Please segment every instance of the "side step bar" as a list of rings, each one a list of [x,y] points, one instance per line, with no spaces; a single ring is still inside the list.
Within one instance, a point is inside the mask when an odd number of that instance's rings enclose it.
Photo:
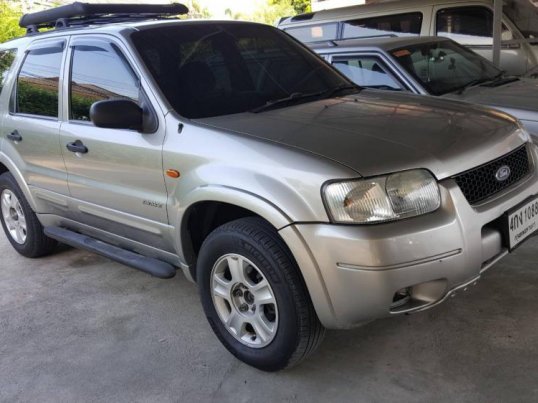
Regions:
[[[45,227],[44,230],[45,235],[62,243],[69,245],[73,247],[87,250],[136,269],[140,270],[158,278],[167,279],[174,277],[176,273],[176,269],[170,264],[157,259],[144,256],[101,241],[91,237],[74,232],[64,228],[56,227]]]

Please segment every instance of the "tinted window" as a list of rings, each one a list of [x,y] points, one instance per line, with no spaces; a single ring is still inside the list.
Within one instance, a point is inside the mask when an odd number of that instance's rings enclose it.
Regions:
[[[58,117],[58,86],[63,50],[59,48],[32,50],[26,56],[17,80],[15,111],[19,113],[52,117]]]
[[[411,13],[391,15],[369,18],[352,20],[344,22],[343,34],[343,38],[375,37],[379,36],[396,35],[400,36],[407,35],[419,35],[421,31],[423,17],[421,12]]]
[[[138,101],[139,93],[139,85],[136,77],[123,57],[115,47],[107,44],[97,44],[93,46],[84,45],[75,46],[72,58],[70,97],[71,106],[69,119],[89,121],[89,111],[92,104],[101,100],[115,98],[123,98]]]
[[[332,24],[326,24],[314,25],[292,28],[288,28],[284,30],[302,42],[308,43],[312,42],[321,41],[326,41],[338,39],[337,38],[338,25],[336,23]]]
[[[0,51],[0,93],[2,90],[4,85],[5,79],[11,67],[16,55],[16,50],[10,50]]]
[[[402,90],[401,86],[391,74],[385,64],[378,58],[374,56],[346,56],[344,57],[337,57],[333,59],[333,65],[342,73],[347,76],[350,80],[363,87],[393,90]]]
[[[189,118],[199,118],[245,112],[257,108],[277,99],[293,96],[288,103],[278,104],[282,106],[297,102],[297,94],[321,94],[317,97],[300,98],[305,102],[320,98],[336,86],[350,84],[314,54],[298,44],[281,30],[267,26],[242,23],[213,23],[209,24],[188,24],[151,28],[133,33],[132,38],[145,63],[171,105],[182,115]]]
[[[436,22],[436,35],[448,37],[460,43],[467,45],[492,45],[493,21],[493,13],[490,9],[480,6],[475,6],[471,7],[465,7],[449,8],[441,10],[437,13]],[[509,30],[503,25],[502,39],[505,40],[513,39]]]
[[[455,91],[472,82],[486,81],[491,80],[502,72],[485,59],[464,47],[451,41],[442,41],[410,46],[392,51],[393,56],[400,64],[404,68],[422,84],[427,91],[434,95],[440,95]]]

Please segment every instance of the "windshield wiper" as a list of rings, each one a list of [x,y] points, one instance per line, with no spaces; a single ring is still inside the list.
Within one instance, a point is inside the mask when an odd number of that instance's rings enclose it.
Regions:
[[[346,84],[339,86],[321,91],[309,93],[294,92],[286,97],[274,100],[269,101],[263,105],[250,110],[250,112],[255,113],[259,113],[273,108],[286,103],[303,100],[308,98],[312,98],[324,96],[324,98],[329,98],[333,97],[338,93],[346,90],[350,90],[354,89],[359,91],[363,88],[355,85]]]
[[[496,75],[492,78],[481,78],[473,80],[466,84],[458,90],[457,89],[457,94],[460,95],[464,93],[468,88],[489,82],[495,82],[503,79],[505,74],[507,74],[505,70],[501,71]]]
[[[349,90],[355,90],[359,93],[363,88],[357,85],[351,84],[344,84],[333,88],[326,91],[326,94],[327,98],[330,98],[341,92]]]
[[[259,113],[267,110],[277,106],[283,104],[293,101],[301,100],[322,95],[326,92],[324,91],[321,92],[307,93],[296,92],[292,93],[286,97],[266,102],[264,105],[254,108],[249,112],[255,113]]]

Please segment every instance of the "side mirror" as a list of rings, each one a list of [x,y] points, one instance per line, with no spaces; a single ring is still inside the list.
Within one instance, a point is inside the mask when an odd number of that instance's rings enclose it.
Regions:
[[[96,102],[91,105],[90,112],[90,119],[97,127],[117,129],[127,129],[141,131],[143,127],[143,110],[134,101],[123,99],[110,99]]]

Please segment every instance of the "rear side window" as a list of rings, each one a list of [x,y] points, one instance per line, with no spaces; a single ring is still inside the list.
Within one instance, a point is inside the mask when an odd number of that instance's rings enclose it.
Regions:
[[[386,65],[377,56],[358,56],[340,56],[333,59],[333,64],[338,70],[355,83],[363,87],[401,91],[402,87],[392,75]]]
[[[289,28],[285,29],[285,31],[297,39],[302,42],[307,43],[322,41],[328,41],[337,39],[338,27],[337,22],[332,24],[324,24],[305,26],[301,27]]]
[[[103,43],[99,45],[96,41],[96,45],[75,45],[72,57],[72,62],[70,88],[70,120],[90,121],[89,111],[92,104],[98,101],[114,98],[130,99],[138,103],[140,90],[139,81],[123,56],[115,46]]]
[[[436,35],[441,36],[448,37],[464,45],[492,45],[493,23],[493,12],[488,8],[481,6],[468,6],[466,7],[446,8],[438,12],[436,18]],[[512,34],[503,23],[502,32],[502,40],[508,40],[513,39]]]
[[[49,117],[58,117],[58,107],[59,79],[63,52],[63,48],[55,47],[48,49],[39,49],[30,51],[27,55],[24,61],[17,80],[15,110],[16,113],[35,115]]]
[[[16,55],[16,50],[12,49],[8,50],[0,51],[0,94],[2,90],[8,73],[12,65]]]
[[[357,38],[366,37],[389,36],[420,35],[422,26],[423,15],[419,12],[409,13],[383,16],[345,21],[343,29],[343,38]]]

